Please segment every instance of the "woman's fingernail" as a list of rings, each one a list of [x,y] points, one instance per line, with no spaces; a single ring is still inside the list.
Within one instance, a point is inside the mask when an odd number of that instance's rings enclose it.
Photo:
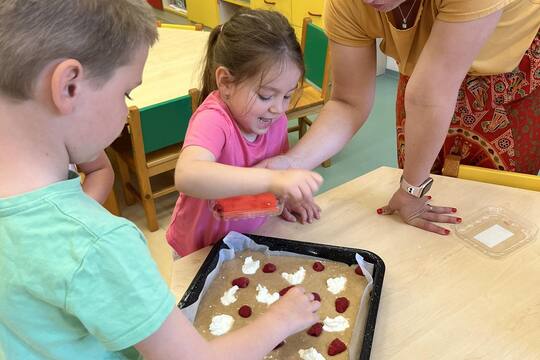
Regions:
[[[462,222],[462,218],[457,218],[456,221],[457,223],[461,223]]]
[[[431,200],[432,198],[432,196],[428,196],[428,199]]]
[[[446,229],[444,231],[444,235],[448,235],[450,232],[450,230]]]
[[[378,208],[380,209],[377,209],[377,212],[379,215],[383,213],[383,209],[382,208]]]
[[[452,212],[455,213],[457,212],[457,208],[452,208]]]

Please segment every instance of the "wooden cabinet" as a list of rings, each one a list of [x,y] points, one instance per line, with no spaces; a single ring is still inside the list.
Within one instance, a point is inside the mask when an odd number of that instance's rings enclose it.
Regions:
[[[324,0],[293,0],[291,10],[291,16],[290,20],[293,25],[301,28],[305,17],[311,17],[313,23],[319,26],[322,26],[322,16],[324,5]]]
[[[251,9],[261,9],[277,11],[283,14],[291,22],[291,2],[300,1],[298,0],[251,0]],[[300,0],[301,1],[307,1],[305,0]]]
[[[302,25],[304,17],[312,17],[313,23],[322,26],[322,16],[324,5],[324,0],[187,0],[187,15],[190,20],[194,22],[201,23],[209,27],[214,27],[221,23],[227,21],[239,8],[246,7],[256,9],[263,9],[277,11],[283,14],[290,22],[294,27],[298,37],[300,38]]]
[[[218,0],[187,0],[187,16],[189,20],[195,23],[200,23],[208,27],[212,28],[216,26],[221,22],[218,7]]]

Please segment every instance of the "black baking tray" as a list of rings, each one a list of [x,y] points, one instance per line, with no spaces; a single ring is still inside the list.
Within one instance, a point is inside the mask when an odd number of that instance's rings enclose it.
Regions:
[[[262,245],[268,246],[269,250],[274,251],[284,251],[317,257],[340,262],[350,265],[356,264],[355,254],[359,254],[368,262],[374,265],[373,274],[373,286],[369,302],[368,312],[360,356],[358,360],[368,360],[370,356],[379,304],[380,300],[385,269],[385,265],[382,259],[377,255],[372,252],[360,249],[297,241],[285,239],[264,236],[245,234],[255,242]],[[207,275],[217,266],[220,250],[229,248],[222,239],[214,245],[210,252],[177,306],[181,309],[190,305],[197,301],[202,291]]]

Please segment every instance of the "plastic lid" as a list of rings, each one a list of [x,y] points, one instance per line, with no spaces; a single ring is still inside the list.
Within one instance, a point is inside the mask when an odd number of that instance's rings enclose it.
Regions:
[[[455,232],[463,241],[485,254],[491,257],[500,258],[512,252],[530,242],[534,240],[538,229],[536,225],[511,211],[500,207],[488,206],[463,217],[463,223],[455,225]]]

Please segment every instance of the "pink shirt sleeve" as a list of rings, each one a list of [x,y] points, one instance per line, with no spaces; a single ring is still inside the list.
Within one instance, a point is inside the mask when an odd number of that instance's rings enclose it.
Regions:
[[[205,109],[196,113],[191,120],[186,134],[183,147],[186,147],[194,145],[203,147],[213,153],[216,159],[219,157],[225,144],[226,140],[229,135],[230,128],[226,125],[226,120],[221,112],[215,109]]]

